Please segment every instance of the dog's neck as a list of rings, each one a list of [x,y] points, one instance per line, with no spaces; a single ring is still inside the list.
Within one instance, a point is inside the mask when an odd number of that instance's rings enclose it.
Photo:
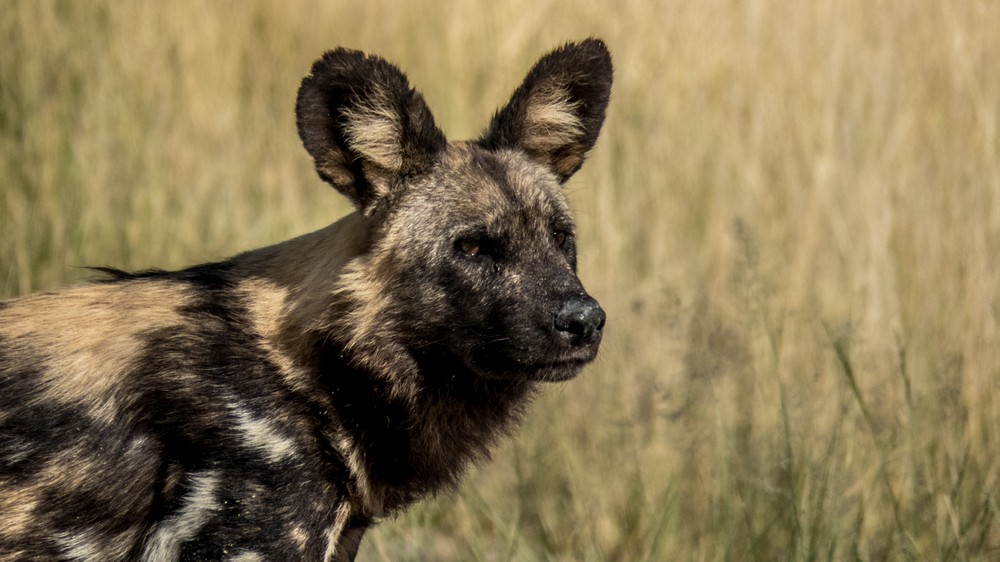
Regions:
[[[339,419],[330,421],[338,426],[340,448],[350,442],[349,463],[357,493],[369,516],[377,517],[392,513],[424,495],[454,486],[469,466],[487,460],[491,446],[508,434],[520,418],[537,384],[530,381],[507,381],[483,379],[447,356],[422,352],[401,358],[400,372],[375,372],[355,362],[351,353],[333,340],[317,343],[316,356],[323,387]],[[412,384],[398,385],[398,377],[413,377]]]

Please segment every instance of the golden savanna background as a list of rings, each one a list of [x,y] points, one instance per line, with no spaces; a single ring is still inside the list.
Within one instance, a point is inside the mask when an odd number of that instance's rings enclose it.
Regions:
[[[327,225],[350,210],[346,200],[318,179],[294,129],[294,99],[299,82],[322,51],[340,44],[380,54],[404,68],[450,138],[475,137],[541,54],[564,42],[595,35],[609,43],[617,67],[614,93],[603,135],[587,165],[567,186],[580,226],[580,277],[609,313],[600,360],[577,380],[550,387],[532,409],[522,430],[455,493],[429,500],[368,534],[359,560],[614,561],[663,560],[1000,560],[1000,3],[993,0],[783,2],[772,0],[655,0],[367,1],[94,2],[6,1],[0,11],[0,298],[70,284],[94,275],[81,266],[178,268],[276,242]]]

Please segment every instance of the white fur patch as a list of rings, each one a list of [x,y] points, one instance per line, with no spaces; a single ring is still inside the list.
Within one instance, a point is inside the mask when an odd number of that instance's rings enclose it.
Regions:
[[[264,562],[265,558],[260,554],[256,552],[249,551],[245,551],[233,557],[226,559],[230,562]]]
[[[102,558],[104,553],[99,544],[90,533],[84,532],[77,532],[73,533],[65,532],[58,532],[53,534],[52,538],[59,546],[63,554],[67,559],[74,560],[98,560]]]
[[[184,500],[183,505],[177,513],[157,525],[146,545],[142,559],[148,562],[173,562],[179,559],[182,544],[196,537],[201,530],[211,519],[213,515],[219,508],[215,495],[220,479],[216,471],[205,471],[191,477],[191,490]]]
[[[324,562],[329,562],[333,560],[337,553],[337,548],[350,516],[351,509],[349,504],[345,502],[340,505],[337,509],[334,523],[329,530],[327,534],[327,548],[324,557]]]
[[[237,406],[230,404],[230,408],[236,418],[236,426],[242,435],[244,443],[250,447],[263,453],[268,460],[274,463],[280,462],[294,456],[297,452],[297,447],[295,441],[283,435],[278,427],[271,421],[254,417],[247,411]]]

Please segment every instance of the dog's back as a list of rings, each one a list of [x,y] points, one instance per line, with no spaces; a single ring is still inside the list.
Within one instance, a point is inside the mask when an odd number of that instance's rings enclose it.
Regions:
[[[4,304],[0,312],[0,558],[48,560],[219,559],[242,554],[274,559],[291,555],[321,560],[350,522],[346,512],[337,513],[348,477],[342,458],[318,438],[327,430],[313,410],[331,406],[311,401],[317,394],[293,379],[261,331],[267,319],[254,312],[253,282],[233,278],[232,265],[222,264],[175,273],[150,273],[34,296]],[[238,545],[260,545],[244,552]]]

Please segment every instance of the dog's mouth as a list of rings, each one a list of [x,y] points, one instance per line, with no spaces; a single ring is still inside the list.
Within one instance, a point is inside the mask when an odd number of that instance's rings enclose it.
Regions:
[[[528,379],[544,382],[559,382],[569,380],[579,375],[585,365],[592,361],[589,359],[574,359],[570,360],[544,363],[535,367],[528,374]]]
[[[493,338],[478,342],[466,342],[459,354],[465,366],[484,379],[548,382],[566,381],[578,376],[583,368],[596,359],[602,338],[600,330],[585,336],[577,334],[549,333],[540,330],[532,335],[521,335],[517,337]]]
[[[521,379],[542,382],[556,382],[565,381],[576,377],[586,365],[592,362],[596,356],[596,347],[593,352],[584,354],[579,353],[566,356],[538,361],[525,361],[516,359],[492,360],[485,360],[481,358],[474,367],[475,372],[486,378],[497,379]]]
[[[588,349],[582,350],[551,360],[542,361],[531,365],[526,371],[527,377],[533,380],[549,382],[557,382],[571,379],[577,376],[583,368],[594,361],[597,355],[598,347],[594,345]]]

